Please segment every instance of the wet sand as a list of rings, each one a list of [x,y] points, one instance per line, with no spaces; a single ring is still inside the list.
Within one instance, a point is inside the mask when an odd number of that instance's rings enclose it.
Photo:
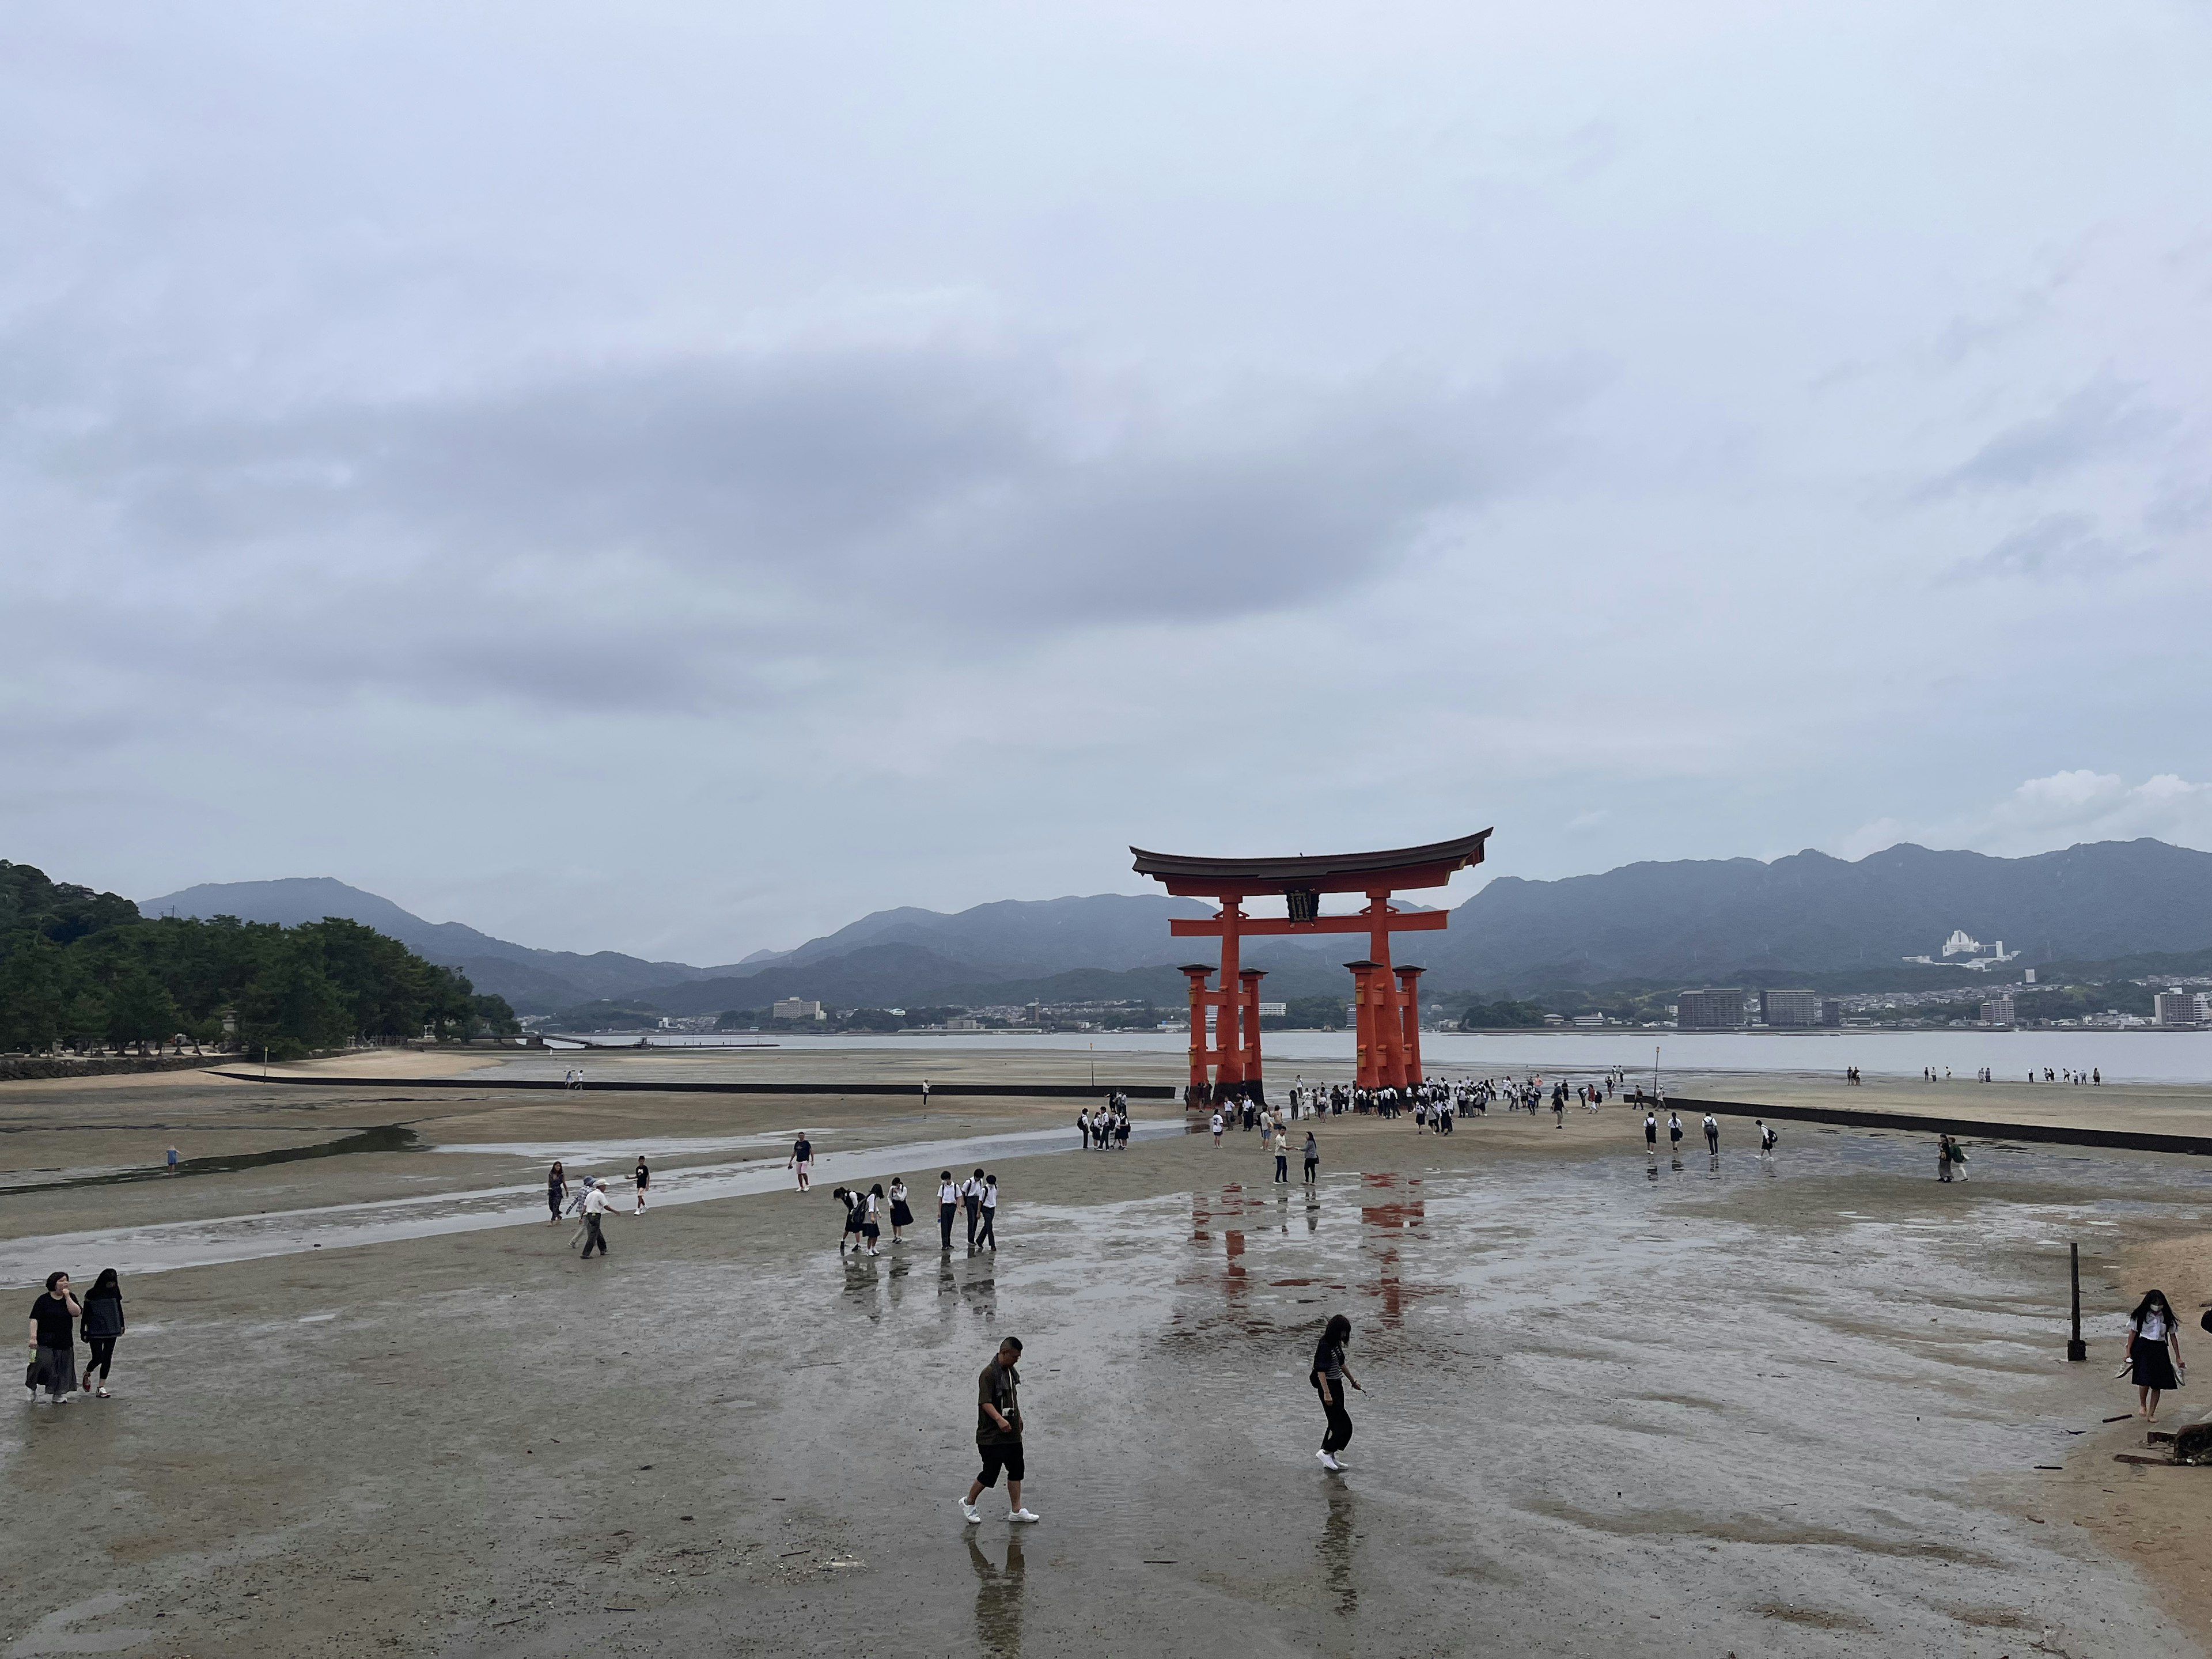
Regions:
[[[1545,1653],[2202,1652],[2205,1471],[2114,1465],[2142,1429],[2098,1421],[2124,1408],[2115,1317],[2154,1271],[2185,1316],[2203,1298],[2212,1175],[2191,1159],[1980,1146],[1965,1186],[1928,1180],[1921,1137],[1788,1127],[1780,1158],[1644,1158],[1638,1114],[1473,1120],[1448,1140],[1360,1119],[1325,1120],[1318,1191],[1275,1190],[1255,1135],[1167,1136],[1119,1153],[1043,1152],[992,1161],[1008,1192],[999,1255],[940,1256],[933,1231],[873,1261],[838,1262],[836,1206],[781,1190],[670,1206],[610,1223],[612,1260],[582,1263],[543,1221],[133,1276],[114,1401],[12,1411],[0,1457],[27,1516],[0,1548],[0,1651],[270,1654],[832,1653],[864,1641],[914,1653],[1460,1653],[1510,1643]],[[878,1100],[565,1095],[426,1098],[316,1089],[312,1103],[182,1076],[129,1107],[145,1120],[264,1138],[404,1122],[421,1147],[141,1183],[9,1195],[0,1233],[11,1239],[392,1197],[435,1206],[465,1190],[541,1180],[544,1145],[599,1146],[608,1174],[651,1137],[694,1147],[655,1162],[672,1181],[730,1162],[732,1139],[810,1127],[830,1152],[821,1186],[872,1147],[1063,1126],[1073,1103],[997,1102],[921,1119]],[[1035,1529],[963,1526],[951,1504],[974,1470],[972,1379],[1002,1332],[1024,1336]],[[146,1130],[61,1127],[123,1111],[97,1079],[58,1104],[0,1091],[0,1159],[21,1174],[39,1146],[94,1144],[122,1158]],[[1357,1432],[1342,1478],[1315,1464],[1320,1416],[1304,1375],[1320,1319],[1340,1309],[1354,1318]],[[2065,1241],[2082,1240],[2094,1362],[2064,1364]]]

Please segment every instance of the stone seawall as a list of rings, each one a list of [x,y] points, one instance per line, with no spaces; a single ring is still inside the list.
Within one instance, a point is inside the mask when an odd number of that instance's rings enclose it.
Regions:
[[[206,1054],[198,1055],[105,1056],[85,1058],[69,1056],[0,1056],[0,1081],[28,1080],[52,1080],[96,1076],[211,1068],[227,1063],[235,1063],[235,1057]]]

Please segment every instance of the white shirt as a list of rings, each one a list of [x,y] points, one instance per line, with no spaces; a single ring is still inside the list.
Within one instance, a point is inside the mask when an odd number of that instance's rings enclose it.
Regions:
[[[2147,1314],[2136,1329],[2138,1334],[2148,1340],[2164,1340],[2168,1334],[2167,1322],[2163,1314],[2154,1310]]]
[[[980,1197],[984,1189],[984,1183],[971,1176],[961,1186],[961,1191],[963,1197],[971,1198]]]
[[[982,1206],[986,1209],[995,1209],[998,1203],[998,1189],[995,1185],[986,1185],[981,1191]]]
[[[960,1195],[960,1188],[956,1185],[950,1182],[939,1185],[939,1201],[942,1204],[957,1204]]]
[[[590,1216],[600,1215],[607,1211],[608,1202],[605,1190],[600,1188],[593,1188],[587,1192],[584,1200],[584,1213]]]
[[[1220,1113],[1217,1110],[1211,1117],[1211,1130],[1217,1136],[1224,1131],[1224,1119]]]

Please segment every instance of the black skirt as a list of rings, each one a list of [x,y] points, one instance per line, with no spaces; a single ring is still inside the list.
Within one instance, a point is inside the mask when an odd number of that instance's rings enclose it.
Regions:
[[[2137,1334],[2132,1340],[2130,1352],[2133,1361],[2133,1380],[2138,1386],[2164,1391],[2178,1389],[2179,1383],[2172,1362],[2170,1347],[2166,1340],[2148,1339]]]
[[[903,1226],[912,1224],[914,1220],[909,1206],[904,1200],[894,1200],[890,1207],[891,1224],[896,1226]]]

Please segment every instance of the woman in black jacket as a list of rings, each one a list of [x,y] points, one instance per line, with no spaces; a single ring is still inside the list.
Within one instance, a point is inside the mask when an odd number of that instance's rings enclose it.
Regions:
[[[104,1399],[110,1397],[106,1384],[116,1341],[126,1330],[123,1299],[116,1269],[101,1270],[90,1291],[83,1297],[81,1331],[90,1348],[90,1358],[82,1374],[82,1389]],[[94,1378],[96,1370],[100,1382],[95,1391]]]
[[[1310,1379],[1316,1389],[1325,1413],[1326,1427],[1321,1448],[1316,1455],[1323,1467],[1334,1472],[1345,1468],[1339,1456],[1352,1436],[1352,1425],[1344,1404],[1345,1384],[1358,1389],[1361,1386],[1345,1362],[1345,1350],[1352,1334],[1351,1322],[1340,1313],[1329,1318],[1315,1355]]]

